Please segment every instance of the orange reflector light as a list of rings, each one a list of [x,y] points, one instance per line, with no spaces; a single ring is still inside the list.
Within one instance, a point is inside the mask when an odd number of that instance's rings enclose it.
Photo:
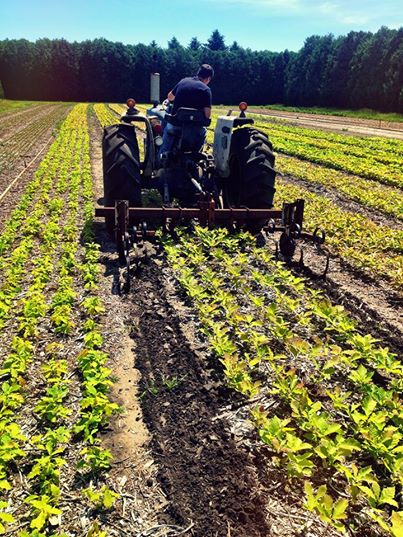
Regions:
[[[157,123],[152,126],[155,137],[156,136],[162,136],[163,133],[161,124],[159,123]]]
[[[136,104],[136,102],[133,98],[129,98],[126,103],[129,108],[134,108]]]
[[[245,102],[241,102],[239,105],[239,109],[242,111],[246,111],[248,107],[247,103]]]

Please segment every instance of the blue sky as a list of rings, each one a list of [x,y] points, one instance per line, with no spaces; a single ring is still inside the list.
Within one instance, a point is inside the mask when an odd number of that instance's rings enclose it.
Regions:
[[[226,43],[231,44],[235,39],[242,46],[258,50],[266,49],[274,51],[297,50],[302,46],[306,37],[315,34],[324,35],[330,33],[343,36],[352,30],[376,31],[383,25],[393,28],[403,27],[403,6],[401,0],[196,0],[192,2],[184,0],[35,0],[0,0],[0,38],[25,38],[31,40],[43,37],[54,38],[64,38],[70,41],[79,41],[101,37],[127,44],[149,43],[154,39],[165,48],[169,39],[175,35],[182,44],[187,45],[193,36],[197,36],[204,43],[216,27],[225,37]]]

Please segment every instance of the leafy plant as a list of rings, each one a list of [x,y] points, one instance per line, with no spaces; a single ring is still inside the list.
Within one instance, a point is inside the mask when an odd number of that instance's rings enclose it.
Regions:
[[[82,490],[83,496],[89,499],[91,503],[95,506],[95,509],[103,509],[108,510],[112,508],[116,501],[120,496],[119,494],[110,489],[106,486],[102,486],[100,490],[95,490],[92,488],[87,488]]]
[[[346,529],[341,521],[346,519],[347,517],[346,511],[348,507],[348,500],[343,498],[334,501],[332,497],[328,494],[326,485],[322,485],[315,491],[312,486],[308,481],[304,481],[304,489],[306,496],[305,506],[310,511],[316,512],[322,520],[332,525],[339,531],[343,532]]]
[[[41,530],[48,522],[52,525],[59,525],[59,518],[62,513],[60,509],[53,506],[51,498],[46,494],[44,495],[31,495],[27,497],[24,501],[30,505],[33,509],[34,513],[34,517],[30,524],[30,528]]]
[[[109,469],[111,465],[111,461],[113,457],[110,451],[106,449],[103,449],[98,446],[90,446],[92,447],[87,447],[82,450],[81,454],[83,457],[78,464],[78,468],[87,468],[94,472],[105,469]]]

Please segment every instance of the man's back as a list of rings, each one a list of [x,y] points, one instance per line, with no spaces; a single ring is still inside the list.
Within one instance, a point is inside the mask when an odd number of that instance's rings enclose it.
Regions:
[[[211,108],[212,104],[212,96],[210,88],[197,77],[188,77],[183,79],[173,88],[172,92],[175,97],[173,111],[173,115],[181,107],[201,109],[207,108]]]

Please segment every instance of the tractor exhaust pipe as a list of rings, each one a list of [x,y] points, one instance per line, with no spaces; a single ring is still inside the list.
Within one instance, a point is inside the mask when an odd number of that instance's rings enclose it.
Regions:
[[[158,73],[151,73],[150,78],[150,101],[152,102],[154,106],[157,106],[160,102],[160,74]]]

